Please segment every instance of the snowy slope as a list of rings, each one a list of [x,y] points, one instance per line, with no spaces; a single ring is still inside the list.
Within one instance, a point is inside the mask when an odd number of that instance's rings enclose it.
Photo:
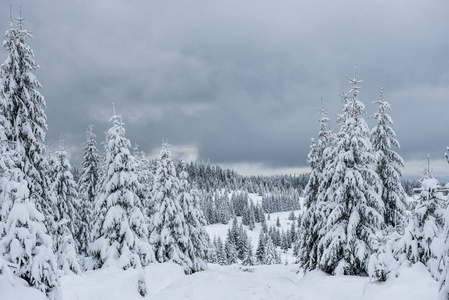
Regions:
[[[298,273],[298,265],[292,264],[294,260],[291,249],[286,253],[281,253],[282,261],[288,260],[289,264],[248,267],[238,265],[224,266],[209,264],[209,270],[185,276],[182,267],[171,263],[153,264],[146,268],[148,294],[145,299],[163,300],[182,299],[219,299],[240,300],[288,299],[319,300],[348,300],[354,299],[377,300],[405,300],[412,299],[429,300],[437,298],[438,284],[422,264],[417,264],[410,268],[402,267],[399,278],[393,278],[384,283],[371,282],[368,277],[344,276],[330,276],[320,271],[313,271],[305,275]],[[81,275],[65,275],[61,281],[64,300],[137,300],[144,299],[137,292],[137,272],[133,269],[125,271],[117,268],[111,268],[87,272]],[[17,279],[15,285],[11,284],[4,275],[0,275],[0,300],[44,300],[44,295],[35,289],[27,287],[24,281]],[[289,230],[292,221],[287,219],[290,212],[272,213],[267,223],[268,226],[275,225],[279,215],[282,229]],[[205,228],[210,236],[220,236],[224,239],[232,222],[227,225],[219,224],[210,225]],[[247,230],[255,249],[261,227],[259,223],[253,231]],[[295,211],[296,217],[300,211]]]
[[[406,300],[413,299],[426,300],[437,299],[437,284],[431,277],[423,265],[418,264],[411,268],[402,268],[400,277],[392,279],[384,283],[371,283],[367,277],[343,276],[337,277],[328,275],[320,271],[314,271],[304,276],[296,273],[297,265],[282,265],[258,266],[251,268],[245,268],[237,265],[227,266],[210,265],[209,270],[187,276],[183,274],[183,269],[176,265],[168,263],[151,265],[146,271],[149,293],[145,299],[161,300],[182,299],[189,299],[208,300],[212,299],[247,300],[281,299],[326,300],[373,300],[377,299],[384,300],[392,299],[397,300]],[[63,295],[65,300],[138,300],[143,299],[136,291],[137,274],[134,270],[124,271],[111,268],[109,269],[89,272],[81,276],[77,275],[63,277]],[[6,283],[5,278],[0,277],[0,300],[33,299],[40,300],[45,298],[36,290],[19,285],[13,287]]]
[[[293,221],[288,219],[290,212],[279,212],[270,214],[270,220],[267,220],[267,227],[276,226],[276,220],[278,216],[281,224],[280,230],[289,230],[292,222],[297,222],[297,220]],[[232,225],[232,220],[227,224],[214,224],[206,226],[206,230],[210,237],[213,241],[214,236],[219,237],[224,241],[227,235],[227,231]],[[256,223],[254,230],[249,230],[248,226],[243,226],[251,240],[254,250],[257,248],[258,239],[261,229],[260,223]],[[281,252],[278,247],[277,249],[281,255],[282,261],[288,260],[289,263],[293,263],[295,260],[292,255],[292,248],[286,253]],[[300,210],[294,211],[296,217],[300,214]],[[238,216],[238,224],[241,224],[242,218]]]

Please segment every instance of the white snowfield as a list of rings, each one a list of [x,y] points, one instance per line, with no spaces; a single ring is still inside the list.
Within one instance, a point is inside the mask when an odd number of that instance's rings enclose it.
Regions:
[[[118,268],[110,268],[86,272],[81,275],[66,275],[61,278],[63,300],[175,300],[180,299],[203,300],[281,300],[285,299],[306,300],[403,300],[437,300],[438,284],[430,275],[425,266],[419,263],[410,268],[402,267],[399,271],[399,277],[388,279],[385,283],[371,282],[368,277],[346,276],[331,276],[319,271],[314,271],[304,275],[299,270],[298,264],[291,264],[294,260],[290,250],[286,253],[281,253],[282,261],[288,260],[289,264],[247,267],[235,264],[230,266],[221,266],[210,263],[208,270],[190,275],[184,275],[183,268],[173,263],[153,264],[146,268],[148,295],[144,298],[137,293],[138,272],[133,269],[125,271]],[[24,281],[16,279],[13,286],[5,275],[0,275],[0,300],[45,300],[45,296],[37,290],[26,286]],[[267,222],[268,226],[275,225],[277,217],[280,217],[281,229],[289,229],[292,221],[288,219],[289,212],[271,213],[271,220]],[[232,221],[227,225],[219,224],[210,225],[205,228],[210,235],[225,238],[227,230],[231,225]],[[257,224],[253,231],[247,231],[255,248],[261,225]]]
[[[227,266],[209,265],[209,270],[185,276],[180,266],[170,263],[152,265],[146,268],[146,276],[149,292],[145,299],[139,295],[136,288],[138,275],[134,269],[125,271],[116,268],[112,268],[87,272],[83,275],[71,275],[62,277],[63,300],[140,300],[144,299],[161,300],[191,299],[206,300],[216,299],[233,300],[271,300],[280,299],[327,300],[375,300],[408,300],[412,299],[423,300],[433,300],[437,298],[438,284],[430,276],[425,267],[421,263],[409,268],[400,269],[400,277],[391,279],[384,283],[372,283],[367,277],[345,276],[330,276],[320,271],[313,271],[304,276],[301,273],[297,274],[298,266],[293,264],[249,267],[244,267],[237,265]],[[13,287],[2,274],[0,280],[0,300],[44,300],[45,296],[34,288],[25,287],[23,282],[17,282]]]

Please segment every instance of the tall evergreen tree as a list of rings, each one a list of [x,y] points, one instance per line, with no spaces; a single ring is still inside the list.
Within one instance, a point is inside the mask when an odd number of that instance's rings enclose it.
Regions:
[[[140,187],[138,192],[139,196],[142,200],[144,207],[144,215],[150,216],[154,213],[153,208],[153,202],[151,198],[151,191],[153,184],[153,174],[151,171],[150,160],[146,157],[144,152],[139,149],[137,144],[133,149],[133,154],[135,158],[136,162],[136,172]]]
[[[56,235],[55,246],[58,262],[58,267],[66,272],[70,270],[77,273],[81,270],[77,259],[77,250],[80,244],[80,240],[76,239],[78,236],[81,219],[79,213],[80,205],[76,185],[71,172],[71,167],[67,157],[67,153],[64,147],[64,141],[61,137],[59,151],[56,152],[56,158],[53,173],[55,177],[53,184],[53,189],[56,194],[56,210],[54,214],[56,223],[57,234]]]
[[[187,273],[192,273],[198,271],[205,270],[207,266],[205,262],[208,248],[209,248],[208,235],[204,228],[206,222],[203,214],[199,206],[199,196],[198,191],[194,188],[192,189],[188,181],[188,173],[183,170],[179,175],[180,183],[179,200],[185,220],[188,239],[188,248],[186,252],[192,263],[191,269],[189,270],[185,269]]]
[[[45,218],[36,208],[34,202],[30,200],[30,192],[27,186],[28,184],[21,169],[15,166],[16,162],[21,160],[18,153],[10,150],[4,132],[0,129],[0,206],[1,210],[0,225],[0,260],[5,262],[3,268],[10,268],[10,272],[23,279],[30,285],[46,293],[50,299],[58,299],[59,279],[57,273],[56,259],[53,250],[53,244],[51,236],[47,234],[47,230],[44,222]]]
[[[138,181],[135,172],[134,159],[129,150],[130,144],[129,140],[125,138],[125,128],[120,116],[115,115],[111,118],[113,125],[108,132],[105,175],[96,199],[95,215],[97,215],[95,237],[90,250],[99,267],[115,264],[122,268],[126,269],[131,267],[139,269],[147,265],[154,260],[154,255],[148,240],[148,226],[141,210],[142,206],[141,201],[136,193],[138,189]]]
[[[161,152],[157,162],[157,168],[154,180],[153,193],[153,198],[155,202],[155,213],[153,217],[153,230],[151,234],[155,249],[156,260],[160,262],[172,261],[184,267],[186,274],[191,272],[193,263],[187,253],[189,246],[189,241],[188,232],[185,219],[179,199],[180,189],[180,184],[176,174],[175,166],[171,158],[171,154],[166,143],[163,143]]]
[[[441,246],[435,247],[433,244],[434,240],[438,240],[439,237],[444,228],[444,209],[445,207],[443,194],[439,190],[440,187],[437,179],[433,178],[430,166],[429,157],[428,162],[424,172],[424,177],[420,180],[421,186],[419,189],[420,193],[413,206],[408,224],[405,229],[401,251],[405,253],[408,260],[413,263],[420,262],[427,265],[429,261],[434,258],[434,251],[440,251]]]
[[[94,219],[93,212],[98,183],[99,181],[99,158],[98,151],[96,147],[95,135],[93,132],[93,126],[90,125],[86,133],[86,141],[84,145],[84,158],[82,164],[82,170],[78,185],[79,185],[80,209],[79,213],[80,215],[80,222],[78,234],[79,248],[79,253],[82,255],[87,255],[89,243],[92,241],[92,235]]]
[[[42,87],[33,72],[41,70],[35,61],[33,51],[27,43],[33,36],[23,27],[24,18],[19,17],[17,28],[11,19],[10,29],[6,32],[3,44],[8,54],[6,60],[0,67],[0,110],[4,116],[4,130],[6,138],[18,153],[21,160],[16,163],[23,172],[30,191],[30,197],[36,204],[37,209],[45,215],[50,224],[54,200],[45,175],[48,169],[45,152],[44,139],[47,128],[45,111],[45,100],[38,90]]]
[[[326,164],[325,176],[332,178],[329,188],[325,191],[322,208],[328,216],[325,231],[319,245],[323,250],[319,258],[319,268],[328,273],[358,275],[367,273],[368,261],[371,254],[371,237],[379,231],[383,223],[384,205],[379,193],[381,192],[381,183],[375,171],[376,160],[373,154],[369,134],[369,129],[363,117],[365,110],[363,103],[358,100],[359,85],[362,81],[355,75],[353,79],[348,78],[353,87],[350,92],[351,98],[343,102],[343,114],[338,118],[341,126],[332,155],[332,160]]]
[[[396,134],[392,128],[393,122],[391,118],[387,113],[387,110],[391,110],[389,103],[384,100],[384,89],[380,86],[380,100],[373,102],[379,104],[379,111],[372,116],[377,120],[377,125],[371,130],[371,140],[377,161],[377,172],[382,183],[382,198],[385,207],[384,220],[386,225],[390,225],[394,227],[402,223],[403,218],[405,214],[406,205],[405,201],[406,197],[401,182],[402,174],[401,169],[404,165],[403,161],[398,153],[391,149],[393,146],[399,149],[400,145],[396,138]]]
[[[333,133],[329,128],[330,119],[327,117],[326,110],[322,108],[319,115],[319,120],[320,128],[318,136],[318,144],[316,145],[313,139],[308,157],[308,162],[312,169],[310,174],[308,183],[305,189],[304,207],[305,211],[300,223],[298,218],[299,228],[299,236],[297,240],[298,244],[295,248],[297,249],[297,257],[299,262],[305,271],[314,269],[317,267],[319,251],[318,246],[320,238],[320,233],[326,219],[321,213],[324,213],[320,209],[318,199],[320,188],[325,191],[328,182],[323,179],[323,173],[329,161],[328,159],[334,139]]]
[[[45,148],[43,143],[46,129],[46,119],[44,111],[45,103],[43,98],[37,90],[41,86],[32,72],[39,69],[34,60],[34,53],[25,41],[32,37],[23,27],[23,18],[19,18],[18,29],[15,25],[11,16],[10,29],[6,32],[3,44],[8,53],[5,63],[0,66],[0,198],[1,213],[0,218],[0,254],[7,265],[13,267],[13,273],[47,294],[50,299],[59,299],[58,289],[59,281],[56,269],[56,261],[53,251],[53,242],[47,231],[45,220],[51,220],[52,204],[45,176],[47,171],[45,157]]]

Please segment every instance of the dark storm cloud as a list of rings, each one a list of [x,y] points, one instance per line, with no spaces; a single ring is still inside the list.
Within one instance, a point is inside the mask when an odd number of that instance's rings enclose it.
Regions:
[[[378,96],[376,85],[382,82],[387,86],[386,99],[390,101],[397,134],[402,146],[401,153],[406,160],[422,160],[428,152],[434,157],[441,157],[449,140],[447,136],[449,103],[449,49],[447,12],[449,5],[446,1],[378,1],[371,3],[352,1],[261,1],[253,2],[231,1],[51,1],[14,1],[15,12],[21,3],[27,27],[36,37],[30,42],[44,73],[38,74],[47,103],[48,126],[47,144],[54,145],[62,132],[73,149],[72,157],[76,162],[80,161],[84,132],[89,124],[94,124],[99,142],[103,139],[114,101],[126,124],[127,136],[149,153],[159,148],[162,138],[168,138],[171,144],[196,149],[198,158],[218,163],[259,163],[268,168],[304,167],[311,137],[318,133],[317,112],[323,97],[333,119],[340,110],[339,93],[345,89],[345,75],[352,75],[354,64],[358,64],[359,74],[366,82],[362,84],[361,99],[365,102],[369,115],[377,108],[370,103]],[[0,17],[6,30],[9,17],[9,3],[0,3]]]

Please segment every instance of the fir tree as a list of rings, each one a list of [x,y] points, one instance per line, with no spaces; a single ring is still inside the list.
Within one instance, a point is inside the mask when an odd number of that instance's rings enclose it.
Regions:
[[[188,174],[186,171],[182,171],[179,176],[180,182],[179,200],[185,220],[188,239],[188,248],[186,252],[192,263],[189,271],[185,266],[186,273],[192,273],[198,271],[204,270],[208,267],[205,262],[206,257],[209,246],[208,239],[208,235],[204,228],[206,224],[204,216],[199,206],[199,194],[197,190],[191,188],[188,182]]]
[[[93,212],[98,183],[99,181],[99,158],[98,151],[96,147],[95,135],[93,132],[93,126],[90,126],[86,134],[86,141],[84,145],[84,156],[80,178],[78,183],[79,187],[80,207],[80,221],[78,237],[79,245],[79,253],[82,255],[87,255],[89,243],[92,241],[92,235],[94,219]]]
[[[67,158],[67,154],[64,148],[64,141],[61,137],[59,151],[56,152],[56,159],[53,172],[55,179],[53,183],[53,189],[56,194],[56,205],[55,218],[57,230],[55,245],[55,251],[57,255],[58,267],[66,272],[71,271],[79,274],[80,268],[77,258],[77,250],[81,244],[80,240],[75,241],[74,237],[79,233],[79,227],[81,223],[81,219],[79,215],[80,207],[76,185],[71,172],[71,167]]]
[[[12,273],[23,279],[31,286],[33,286],[47,294],[50,299],[59,299],[59,279],[57,273],[56,259],[53,250],[53,244],[51,236],[47,235],[47,230],[44,223],[45,219],[43,215],[36,209],[34,202],[29,199],[30,194],[25,177],[21,169],[9,166],[9,169],[2,169],[2,175],[0,179],[0,185],[2,204],[2,219],[0,223],[0,255],[11,269]],[[3,162],[6,154],[4,151],[0,154]]]
[[[421,262],[427,266],[429,261],[435,257],[434,251],[440,248],[432,245],[435,239],[438,243],[438,238],[443,231],[444,227],[444,213],[443,196],[439,189],[440,188],[438,180],[432,177],[429,159],[423,177],[420,181],[421,184],[419,196],[414,204],[408,224],[405,229],[402,245],[403,252],[406,254],[408,260],[413,263]]]
[[[171,154],[166,143],[163,143],[161,152],[157,162],[157,168],[154,181],[153,192],[153,198],[155,202],[155,213],[153,217],[153,224],[154,228],[151,234],[155,249],[156,259],[160,262],[172,261],[184,267],[186,274],[191,272],[193,263],[187,253],[189,246],[189,240],[186,222],[179,199],[180,189],[180,184],[176,174],[175,166],[171,158]]]
[[[12,20],[9,29],[6,33],[3,45],[7,51],[8,55],[5,61],[0,67],[0,109],[4,117],[3,123],[5,135],[7,140],[19,154],[20,160],[15,163],[23,171],[30,193],[30,197],[36,204],[37,209],[44,214],[50,226],[54,200],[45,176],[48,169],[45,153],[46,149],[44,145],[45,133],[47,129],[44,98],[39,92],[41,85],[33,72],[41,70],[34,59],[34,53],[27,43],[32,37],[30,33],[22,27],[24,19],[20,17],[16,28]]]
[[[267,238],[263,231],[261,231],[259,236],[258,245],[256,251],[256,258],[259,263],[263,263],[265,255],[265,250]]]
[[[50,299],[56,299],[60,297],[58,292],[59,284],[56,268],[56,261],[53,251],[53,240],[47,233],[44,212],[48,220],[51,220],[52,200],[48,194],[49,189],[45,177],[48,171],[45,159],[45,148],[43,143],[46,129],[46,119],[44,111],[45,103],[43,98],[37,90],[41,86],[31,71],[40,69],[34,60],[34,53],[25,41],[32,37],[23,27],[23,18],[19,18],[18,28],[15,28],[11,15],[10,29],[6,33],[3,45],[9,53],[5,63],[0,66],[0,196],[1,213],[0,218],[0,260],[4,261],[2,268],[5,273],[13,273],[31,285],[46,293]],[[8,267],[12,267],[12,272],[6,271]]]
[[[242,265],[247,266],[251,266],[255,265],[255,260],[251,243],[250,239],[247,239],[245,244],[245,248],[244,257],[242,261]]]
[[[392,128],[393,122],[387,111],[391,109],[389,103],[384,100],[384,89],[380,86],[380,100],[373,102],[379,104],[379,111],[372,116],[377,120],[377,125],[371,130],[371,140],[377,161],[377,172],[382,183],[382,198],[385,208],[384,219],[386,225],[390,225],[394,227],[402,222],[405,212],[405,193],[401,183],[401,169],[404,165],[403,161],[398,153],[391,149],[393,146],[399,149],[400,145],[396,138],[396,134]]]
[[[331,182],[322,199],[323,206],[321,209],[328,217],[325,231],[319,245],[323,250],[319,258],[319,268],[326,272],[334,274],[345,274],[358,275],[367,273],[368,262],[372,252],[371,237],[379,231],[383,223],[384,205],[379,193],[381,189],[381,183],[375,171],[376,161],[372,151],[372,147],[369,137],[369,129],[362,115],[366,113],[363,103],[358,100],[359,85],[362,81],[355,76],[352,80],[348,78],[352,85],[351,93],[352,99],[344,101],[343,114],[339,117],[340,131],[337,136],[337,141],[332,154],[333,159],[326,164],[325,176],[331,178]]]
[[[132,267],[138,269],[147,265],[154,260],[154,255],[151,247],[147,239],[148,233],[148,226],[141,210],[142,204],[137,194],[138,182],[135,172],[134,159],[129,150],[130,144],[129,140],[125,138],[125,130],[120,116],[115,115],[111,118],[113,125],[108,132],[105,175],[96,200],[95,210],[97,217],[95,237],[90,250],[99,267],[115,264],[124,269]]]
[[[326,110],[322,108],[319,115],[319,120],[320,128],[318,136],[318,144],[315,144],[313,138],[307,161],[310,165],[312,169],[310,174],[308,183],[305,189],[304,207],[305,211],[302,218],[298,217],[299,236],[297,240],[298,245],[295,245],[294,251],[297,256],[297,259],[305,271],[317,268],[319,252],[318,246],[321,236],[321,230],[324,226],[324,220],[326,219],[323,214],[324,212],[320,210],[320,204],[318,200],[320,192],[325,191],[329,184],[329,179],[324,180],[323,172],[327,166],[332,148],[334,139],[333,133],[330,131],[329,126],[330,119],[327,117]],[[292,234],[296,233],[292,226]]]
[[[271,238],[269,237],[268,237],[264,251],[263,263],[269,265],[274,264],[278,264],[279,262],[279,257],[276,251],[275,246]]]

